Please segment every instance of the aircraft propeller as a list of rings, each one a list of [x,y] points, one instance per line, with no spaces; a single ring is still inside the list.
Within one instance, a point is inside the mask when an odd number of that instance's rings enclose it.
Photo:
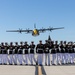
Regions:
[[[19,33],[22,33],[22,29],[19,28]]]

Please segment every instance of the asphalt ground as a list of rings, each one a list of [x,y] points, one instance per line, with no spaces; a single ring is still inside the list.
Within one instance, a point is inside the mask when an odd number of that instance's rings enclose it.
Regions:
[[[18,65],[14,66],[16,65],[0,65],[0,75],[39,75],[38,71],[39,67],[40,67],[40,71],[42,74],[43,75],[75,75],[75,65],[67,65],[55,66],[32,66]],[[40,73],[40,75],[41,75],[41,74]]]

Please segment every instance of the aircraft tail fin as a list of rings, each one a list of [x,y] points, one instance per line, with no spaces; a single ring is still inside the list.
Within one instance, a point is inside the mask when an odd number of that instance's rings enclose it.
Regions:
[[[36,28],[36,22],[34,25],[34,28]]]

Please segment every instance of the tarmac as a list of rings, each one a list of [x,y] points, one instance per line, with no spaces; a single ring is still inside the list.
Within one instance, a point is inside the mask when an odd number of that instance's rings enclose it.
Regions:
[[[38,66],[29,66],[21,65],[23,66],[19,65],[14,66],[16,65],[0,65],[0,75],[39,75],[38,72]],[[42,75],[75,75],[75,65],[66,65],[62,66],[39,66],[41,67]],[[41,74],[40,73],[40,75],[41,75]]]

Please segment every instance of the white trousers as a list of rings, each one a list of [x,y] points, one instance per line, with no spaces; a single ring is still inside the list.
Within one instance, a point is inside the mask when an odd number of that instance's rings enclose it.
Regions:
[[[0,64],[2,64],[2,54],[0,54]]]
[[[71,53],[73,54],[73,62],[74,64],[75,54],[75,53]]]
[[[69,62],[72,63],[73,63],[73,53],[69,53]]]
[[[48,65],[50,65],[50,53],[45,53],[45,63],[46,65],[48,60]]]
[[[42,65],[43,59],[43,54],[38,54],[37,58],[38,64],[38,65]]]
[[[57,53],[57,64],[59,64],[61,60],[61,53]]]
[[[52,64],[56,64],[54,63],[56,59],[56,54],[52,54]]]
[[[25,54],[24,57],[25,55],[25,63],[28,64],[29,56],[29,54]]]
[[[65,53],[61,53],[62,57],[61,55],[61,63],[65,64],[65,62],[66,58]]]
[[[29,54],[29,59],[31,64],[33,64],[33,60],[36,64],[36,58],[35,60],[34,54]]]
[[[74,60],[75,58],[75,52],[74,54]]]
[[[65,53],[66,59],[65,58],[65,63],[68,63],[69,61],[69,53]]]
[[[14,59],[13,58],[13,54],[9,54],[9,62],[8,60],[9,64],[13,64]]]
[[[8,54],[2,54],[2,64],[7,64],[8,60]]]
[[[14,64],[17,64],[18,54],[14,54]]]
[[[24,61],[23,54],[18,54],[18,60],[21,65],[23,61]]]

